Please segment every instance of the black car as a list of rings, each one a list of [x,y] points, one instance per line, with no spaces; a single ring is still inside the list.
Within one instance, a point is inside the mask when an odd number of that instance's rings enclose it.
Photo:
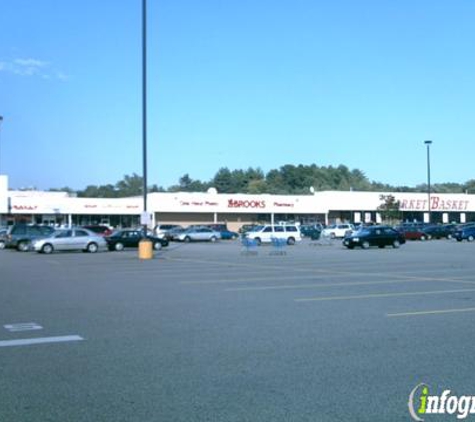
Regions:
[[[169,242],[166,238],[160,238],[147,234],[145,236],[143,230],[124,229],[113,232],[110,236],[105,237],[109,250],[121,251],[125,248],[129,247],[136,248],[138,247],[140,241],[145,238],[150,240],[153,244],[153,249],[158,250],[164,247],[168,246]]]
[[[302,236],[311,238],[311,240],[318,240],[320,237],[322,229],[322,225],[302,225],[299,227]]]
[[[424,227],[423,231],[432,237],[430,238],[439,239],[444,238],[451,239],[453,236],[456,229],[456,226],[453,224],[442,224],[440,225],[436,225],[428,226]]]
[[[54,231],[54,227],[43,225],[15,224],[13,224],[9,229],[5,237],[5,247],[10,248],[15,248],[19,251],[24,252],[30,250],[31,242],[34,240],[50,236]]]
[[[377,246],[382,249],[386,246],[392,246],[393,248],[397,248],[406,241],[404,235],[391,227],[387,226],[369,226],[363,228],[344,237],[343,243],[348,249],[352,249],[356,247],[360,247],[367,250],[370,246]]]

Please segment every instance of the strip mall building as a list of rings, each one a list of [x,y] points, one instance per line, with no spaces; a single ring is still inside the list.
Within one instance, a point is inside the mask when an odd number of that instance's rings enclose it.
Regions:
[[[346,221],[355,222],[382,222],[378,209],[383,203],[381,195],[393,195],[399,202],[403,221],[429,221],[429,199],[427,193],[335,191],[325,191],[307,195],[274,195],[222,194],[212,191],[206,193],[150,193],[147,198],[147,210],[151,215],[151,225],[174,223],[184,225],[206,223],[227,223],[230,229],[237,230],[241,225],[259,222],[295,221],[303,224],[316,222],[329,223]],[[0,176],[0,226],[21,222],[67,225],[105,224],[115,227],[130,227],[140,224],[140,219],[143,209],[143,197],[117,198],[78,198],[62,192],[26,191],[8,190],[8,176]],[[475,195],[463,194],[434,194],[430,196],[431,221],[444,223],[451,222],[462,223],[475,220]]]

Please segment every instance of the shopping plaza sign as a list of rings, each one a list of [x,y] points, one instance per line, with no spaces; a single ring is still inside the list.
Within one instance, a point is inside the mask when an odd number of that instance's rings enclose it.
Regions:
[[[466,211],[468,208],[469,200],[461,199],[443,199],[439,196],[430,196],[430,209],[434,211]],[[400,200],[400,210],[404,211],[405,210],[418,210],[423,211],[428,210],[428,199],[408,199],[404,198]]]

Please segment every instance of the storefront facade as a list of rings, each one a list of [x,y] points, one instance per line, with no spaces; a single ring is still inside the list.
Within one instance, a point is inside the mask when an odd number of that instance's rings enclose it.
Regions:
[[[148,211],[151,215],[151,225],[171,223],[183,225],[213,223],[226,223],[230,229],[236,230],[244,224],[287,221],[309,224],[319,222],[327,224],[338,222],[383,222],[380,208],[383,203],[383,196],[393,195],[400,205],[400,216],[402,221],[429,221],[429,204],[430,206],[430,221],[439,223],[475,221],[475,195],[457,194],[431,194],[430,201],[426,193],[331,191],[319,192],[309,195],[272,195],[222,194],[213,191],[206,193],[150,193],[147,199]],[[142,197],[118,198],[78,198],[63,192],[19,191],[8,190],[7,176],[0,176],[0,226],[21,222],[57,225],[71,225],[104,224],[114,227],[132,227],[140,224],[140,216],[143,210],[143,201]]]

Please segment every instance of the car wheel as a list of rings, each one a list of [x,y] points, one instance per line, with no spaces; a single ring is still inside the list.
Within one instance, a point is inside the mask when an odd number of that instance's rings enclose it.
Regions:
[[[41,252],[45,254],[50,254],[52,253],[54,249],[52,245],[47,243],[46,245],[45,243],[41,249]]]
[[[398,240],[394,240],[392,244],[393,248],[399,248],[400,246],[400,242]]]
[[[5,249],[5,241],[1,240],[0,241],[0,250]]]
[[[261,239],[257,237],[257,238],[254,239],[255,242],[257,246],[260,246],[262,242]]]
[[[189,243],[191,242],[191,238],[188,236],[187,235],[184,239],[184,242]]]
[[[20,241],[17,246],[17,250],[21,252],[27,252],[29,249],[29,242],[27,241]]]
[[[336,237],[335,233],[331,232],[333,233],[330,233],[330,237],[331,239],[335,239]]]
[[[98,250],[98,245],[95,243],[93,242],[89,244],[88,243],[87,250],[90,253],[96,253]]]
[[[159,250],[163,247],[162,246],[161,242],[155,242],[153,245],[153,249],[155,250]]]
[[[467,237],[467,241],[470,242],[474,241],[475,237],[474,239],[474,236],[470,235]]]
[[[426,236],[422,235],[420,238],[421,241],[425,241],[426,240]]]
[[[124,247],[124,244],[119,242],[120,243],[116,243],[114,247],[115,250],[118,251],[123,251]]]
[[[368,241],[363,241],[361,245],[363,249],[369,249],[370,245]]]
[[[452,239],[452,235],[450,234],[449,233],[446,237],[448,238],[446,239]]]
[[[214,236],[213,235],[210,239],[210,242],[215,243],[217,240],[218,239]]]
[[[291,238],[288,238],[287,243],[289,245],[295,245],[296,242],[294,238],[293,237],[289,237]]]

